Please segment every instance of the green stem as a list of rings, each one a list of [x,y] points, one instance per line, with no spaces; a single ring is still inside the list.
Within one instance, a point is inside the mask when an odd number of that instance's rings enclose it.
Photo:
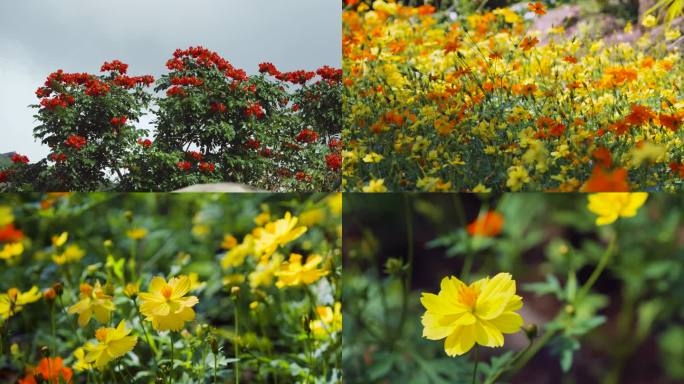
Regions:
[[[150,338],[143,319],[141,314],[138,309],[137,299],[133,299],[133,301],[135,305],[137,316],[139,320],[141,327],[142,327],[144,336],[147,343],[150,347],[153,353],[153,359],[155,364],[155,368],[158,367],[157,354],[158,352],[155,345],[153,343]]]
[[[217,371],[218,363],[217,365],[218,359],[217,354],[214,353],[214,384],[218,383],[217,382]]]
[[[614,252],[613,253],[616,243],[617,235],[613,235],[608,246],[602,256],[598,264],[592,273],[589,278],[585,283],[579,290],[575,300],[576,303],[581,301],[585,297],[596,282],[610,261]]]
[[[171,368],[170,370],[172,377],[175,377],[174,372],[174,348],[173,333],[172,330],[169,334],[170,343],[171,351]]]
[[[234,347],[234,354],[236,359],[234,368],[235,374],[235,384],[239,384],[239,344],[238,346],[239,338],[239,312],[238,305],[236,300],[234,308],[235,324],[234,330],[235,334]]]
[[[472,384],[476,384],[477,382],[477,375],[479,360],[479,347],[478,349],[475,345],[474,352],[475,356],[474,357],[474,364],[472,378]]]
[[[538,342],[528,347],[527,352],[522,355],[518,361],[514,366],[512,370],[512,374],[519,372],[527,363],[531,358],[535,356],[537,352],[543,348],[559,331],[555,329],[546,332],[538,341]]]
[[[391,339],[393,340],[397,340],[401,338],[408,313],[408,302],[411,286],[413,271],[414,257],[413,216],[411,206],[411,196],[408,194],[404,194],[405,215],[407,238],[407,249],[406,270],[403,277],[402,282],[403,289],[402,294],[402,303],[400,315],[400,319],[394,334],[397,335]]]
[[[51,330],[52,335],[53,351],[54,356],[58,356],[57,349],[56,330],[55,313],[54,308],[55,306],[54,299],[50,305]]]

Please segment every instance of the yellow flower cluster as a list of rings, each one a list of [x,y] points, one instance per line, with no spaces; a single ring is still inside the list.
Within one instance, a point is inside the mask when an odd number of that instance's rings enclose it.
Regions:
[[[344,135],[349,146],[343,154],[343,187],[351,191],[378,192],[401,190],[443,191],[536,190],[607,192],[649,188],[661,190],[679,190],[684,172],[684,151],[680,132],[684,118],[684,63],[679,52],[668,50],[663,42],[653,41],[647,34],[634,44],[613,44],[594,39],[589,28],[580,28],[576,38],[566,38],[562,26],[546,31],[529,30],[522,14],[506,8],[457,20],[434,15],[432,7],[408,7],[376,0],[371,8],[364,3],[343,13],[344,95]]]

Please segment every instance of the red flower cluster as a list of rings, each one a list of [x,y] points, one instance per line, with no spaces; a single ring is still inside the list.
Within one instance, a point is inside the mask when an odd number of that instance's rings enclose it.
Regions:
[[[145,148],[150,148],[152,145],[153,144],[151,140],[149,139],[138,139],[137,142],[140,145]]]
[[[49,155],[49,159],[55,162],[63,162],[67,160],[67,156],[65,154],[61,153],[53,153]]]
[[[118,72],[119,73],[123,75],[127,73],[128,68],[128,64],[126,64],[118,60],[115,60],[110,63],[111,62],[105,62],[101,68],[101,72],[112,71]]]
[[[303,129],[295,138],[295,140],[301,143],[311,143],[315,142],[318,138],[318,134],[316,132],[309,129]]]
[[[260,151],[259,155],[265,158],[270,158],[273,154],[273,153],[272,149],[268,148],[264,148]]]
[[[204,84],[203,80],[196,77],[172,77],[171,79],[171,83],[172,85],[193,86],[198,86]]]
[[[201,161],[204,159],[204,155],[203,157],[202,153],[195,151],[186,152],[188,153],[186,154],[191,158],[197,161]]]
[[[123,117],[115,117],[110,120],[111,124],[115,126],[123,126],[127,121],[127,117],[125,116],[121,116]]]
[[[326,65],[318,69],[315,73],[325,80],[334,81],[338,82],[342,80],[343,73],[342,69],[336,69]]]
[[[226,112],[227,108],[223,103],[216,102],[211,104],[211,111],[214,112],[222,113]]]
[[[269,62],[267,62],[259,64],[259,72],[262,73],[267,73],[272,76],[276,76],[280,74],[280,73],[275,66],[275,65]]]
[[[174,96],[178,95],[181,96],[185,96],[187,95],[186,91],[182,88],[178,86],[176,86],[169,88],[167,91],[167,95],[170,96]]]
[[[214,172],[215,170],[215,164],[212,163],[202,162],[200,164],[199,162],[199,167],[200,171],[205,172]]]
[[[65,73],[61,69],[49,75],[45,83],[45,87],[49,88],[53,88],[54,83],[66,85],[85,85],[93,76],[89,74],[85,73]]]
[[[252,149],[256,150],[259,149],[261,144],[260,141],[252,138],[251,138],[246,141],[245,145],[248,149]]]
[[[0,183],[4,183],[8,181],[10,173],[8,172],[10,171],[1,171],[0,174]]]
[[[205,67],[210,68],[213,66],[225,74],[225,76],[230,77],[238,81],[244,81],[248,79],[248,77],[245,71],[241,69],[237,69],[229,62],[216,53],[199,46],[197,47],[191,47],[186,50],[176,50],[174,53],[174,58],[167,62],[167,67],[171,70],[185,70],[187,62],[183,58],[189,59],[192,58],[196,63]]]
[[[84,93],[89,96],[93,96],[93,97],[106,95],[110,91],[110,86],[103,82],[98,79],[91,79],[86,85],[87,87]]]
[[[258,102],[257,102],[246,108],[244,112],[247,117],[256,116],[257,120],[258,119],[262,118],[265,114],[264,110]]]
[[[330,153],[325,156],[325,158],[326,164],[329,169],[333,171],[337,171],[340,170],[342,163],[342,158],[341,154],[337,153]]]
[[[153,84],[155,80],[153,76],[148,75],[144,76],[131,77],[123,75],[122,76],[118,76],[114,79],[113,83],[116,85],[126,89],[130,89],[139,84],[140,85],[149,86]]]
[[[65,108],[75,103],[74,97],[69,95],[59,95],[53,98],[45,98],[40,101],[40,105],[48,109],[49,110],[53,110],[58,107]]]
[[[281,73],[275,76],[278,80],[285,81],[295,84],[303,85],[310,80],[316,76],[315,72],[301,70],[291,72]]]
[[[300,107],[299,104],[295,104],[297,103],[293,104],[291,109],[295,112],[299,111]]]
[[[192,166],[193,165],[189,162],[185,161],[181,161],[176,164],[176,166],[180,169],[184,171],[188,171]]]
[[[18,164],[16,163],[27,164],[29,163],[29,160],[27,156],[18,154],[19,153],[15,153],[12,157],[11,159],[13,163]]]
[[[83,146],[87,144],[87,140],[83,137],[78,135],[70,135],[65,142],[65,145],[68,146],[72,147],[78,150],[80,150]]]
[[[301,181],[305,181],[310,182],[312,179],[311,175],[309,175],[302,171],[298,171],[295,175],[296,180]]]
[[[22,231],[15,228],[13,223],[10,223],[0,229],[0,243],[12,243],[20,241],[23,239],[24,235]]]
[[[343,141],[339,140],[340,139],[332,138],[328,144],[328,148],[332,151],[340,151],[343,149],[344,145]]]

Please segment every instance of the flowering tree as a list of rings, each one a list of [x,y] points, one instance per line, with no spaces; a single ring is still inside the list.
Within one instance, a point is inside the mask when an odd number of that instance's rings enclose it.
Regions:
[[[193,184],[225,181],[238,182],[269,190],[331,190],[339,188],[342,144],[338,137],[341,131],[341,70],[325,66],[314,72],[305,71],[281,72],[271,63],[260,63],[258,74],[250,76],[214,52],[201,47],[192,47],[186,50],[177,50],[166,64],[169,71],[156,82],[156,96],[145,90],[155,82],[152,76],[131,77],[127,75],[128,65],[116,60],[102,65],[103,75],[54,72],[36,93],[40,100],[36,117],[41,123],[34,131],[35,136],[51,148],[52,153],[40,163],[32,164],[22,157],[0,174],[0,188],[8,190],[26,189],[43,190],[170,190]],[[137,128],[133,124],[153,105],[156,127],[153,133]]]

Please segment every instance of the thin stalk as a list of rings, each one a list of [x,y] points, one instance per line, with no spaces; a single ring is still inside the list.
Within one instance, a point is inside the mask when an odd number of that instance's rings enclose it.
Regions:
[[[171,375],[174,376],[176,376],[172,373],[174,373],[174,348],[173,333],[171,332],[170,331],[169,336],[171,351]]]
[[[475,356],[474,357],[474,365],[472,377],[472,384],[476,384],[477,382],[477,375],[479,360],[479,347],[478,349],[475,345],[474,352]]]
[[[518,361],[513,367],[512,374],[514,374],[521,370],[527,363],[531,358],[535,356],[537,352],[543,348],[559,331],[555,329],[546,332],[538,341],[536,344],[532,344],[527,350],[527,353],[524,353]]]
[[[150,338],[143,319],[141,314],[138,309],[137,299],[133,299],[134,304],[135,304],[137,316],[139,320],[141,327],[142,327],[146,342],[150,347],[153,353],[153,358],[155,365],[155,369],[158,365],[157,356],[157,351],[156,347],[153,343]]]
[[[236,300],[234,307],[235,325],[234,330],[235,334],[234,347],[234,354],[236,359],[234,368],[235,374],[235,384],[239,384],[239,347],[238,343],[239,333],[239,309]]]
[[[218,383],[217,382],[217,380],[218,360],[217,354],[214,353],[213,356],[214,354],[214,384]]]
[[[585,297],[596,282],[601,274],[607,266],[611,259],[614,252],[613,253],[616,243],[617,235],[613,235],[608,246],[602,256],[598,264],[592,273],[589,278],[585,283],[580,289],[576,297],[575,302],[579,302]]]
[[[402,335],[408,312],[408,302],[411,286],[413,272],[414,254],[413,218],[411,206],[411,196],[408,194],[404,194],[404,201],[407,238],[407,247],[406,270],[403,277],[402,282],[403,289],[402,294],[402,303],[399,322],[394,335]],[[392,340],[397,340],[401,337],[396,337]]]
[[[54,309],[55,305],[54,300],[53,300],[50,305],[51,330],[53,347],[53,352],[54,356],[58,356],[57,350],[56,331],[55,313]]]

